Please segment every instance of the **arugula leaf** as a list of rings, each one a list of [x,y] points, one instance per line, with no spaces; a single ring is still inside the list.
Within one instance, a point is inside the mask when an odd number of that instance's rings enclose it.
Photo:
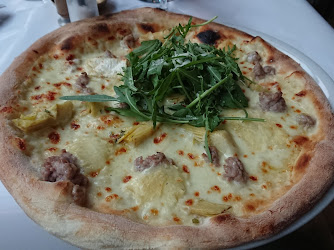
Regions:
[[[80,96],[63,96],[59,98],[62,100],[74,100],[90,102],[100,102],[115,101],[119,102],[118,98],[113,97],[106,95],[84,95]]]
[[[206,131],[204,147],[210,161],[211,157],[208,142],[208,134],[216,129],[222,121],[229,120],[256,121],[265,121],[261,119],[248,117],[247,111],[248,101],[239,84],[247,86],[247,82],[251,82],[248,78],[244,77],[237,63],[237,59],[233,56],[236,46],[222,50],[207,44],[199,44],[185,41],[190,29],[205,25],[213,21],[216,17],[201,24],[192,24],[192,17],[185,26],[180,24],[171,29],[164,42],[158,40],[144,41],[141,45],[126,56],[128,63],[122,74],[123,85],[113,87],[117,96],[113,97],[105,95],[73,96],[60,97],[64,100],[74,100],[98,102],[114,101],[128,104],[127,109],[109,107],[105,110],[113,111],[123,116],[132,117],[140,121],[152,120],[154,126],[159,122],[182,124],[188,124],[199,127],[205,127]],[[223,110],[227,108],[242,109],[245,113],[245,117],[222,117]],[[172,96],[184,96],[183,100],[165,107],[165,101]]]

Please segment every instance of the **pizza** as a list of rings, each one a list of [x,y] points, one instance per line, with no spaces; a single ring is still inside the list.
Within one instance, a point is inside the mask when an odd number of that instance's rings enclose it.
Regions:
[[[92,18],[69,24],[41,38],[16,59],[0,78],[1,148],[0,179],[28,216],[52,234],[74,245],[88,249],[121,247],[128,248],[187,247],[206,248],[226,248],[269,237],[281,231],[306,212],[319,200],[332,183],[334,177],[333,158],[333,114],[328,101],[318,85],[298,64],[262,39],[214,22],[150,8],[143,8]]]

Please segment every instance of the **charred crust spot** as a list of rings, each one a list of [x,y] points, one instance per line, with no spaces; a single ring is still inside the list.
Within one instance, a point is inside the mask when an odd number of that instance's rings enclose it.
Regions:
[[[232,219],[231,215],[229,214],[220,214],[222,215],[218,215],[214,217],[213,218],[214,222],[218,223],[216,224],[221,224],[227,221]]]
[[[140,24],[141,28],[146,31],[149,32],[150,32],[154,33],[155,31],[154,27],[152,25],[148,24]]]
[[[153,33],[157,32],[160,28],[160,26],[156,24],[148,23],[139,23],[141,24],[137,24],[137,26],[139,30],[140,31],[144,33],[148,33],[149,32]]]
[[[110,31],[108,25],[105,23],[100,23],[96,25],[95,25],[92,27],[94,31],[96,31],[102,33],[109,33]]]
[[[36,50],[31,50],[35,53],[38,54],[40,53]]]
[[[306,169],[307,165],[308,166],[311,159],[311,156],[308,154],[304,154],[300,156],[295,166],[295,170],[300,172]]]
[[[308,137],[302,136],[297,136],[293,138],[293,140],[298,146],[302,146],[303,145],[309,141]]]
[[[74,45],[73,46],[74,37],[70,37],[66,39],[62,42],[61,46],[61,50],[69,50],[73,49]]]
[[[217,40],[221,38],[221,35],[219,33],[209,29],[201,32],[197,34],[197,38],[203,43],[211,45],[214,45]]]

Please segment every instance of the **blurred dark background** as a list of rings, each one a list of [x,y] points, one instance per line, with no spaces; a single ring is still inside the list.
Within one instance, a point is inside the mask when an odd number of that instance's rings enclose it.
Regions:
[[[308,0],[308,1],[326,20],[334,29],[334,1],[332,0]]]

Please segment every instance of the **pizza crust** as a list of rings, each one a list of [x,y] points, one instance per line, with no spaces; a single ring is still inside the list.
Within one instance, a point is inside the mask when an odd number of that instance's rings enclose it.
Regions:
[[[302,145],[302,152],[293,173],[294,185],[287,191],[282,189],[282,196],[269,205],[265,211],[245,218],[238,218],[228,214],[223,214],[207,219],[201,226],[151,226],[135,222],[118,215],[98,213],[87,208],[75,205],[71,197],[72,183],[68,182],[60,182],[52,183],[39,180],[42,176],[30,165],[29,158],[22,149],[18,149],[15,139],[20,132],[14,130],[8,125],[15,112],[2,112],[0,131],[0,141],[5,142],[11,141],[14,143],[2,143],[0,147],[1,161],[0,170],[0,178],[5,186],[29,217],[39,224],[52,234],[68,242],[77,246],[90,249],[119,247],[132,248],[185,247],[207,248],[232,247],[251,241],[263,239],[271,236],[285,228],[314,206],[334,181],[334,160],[333,153],[334,147],[333,116],[329,103],[318,85],[303,70],[297,63],[258,37],[254,38],[242,32],[219,24],[212,23],[202,29],[211,29],[219,32],[221,38],[248,40],[250,44],[264,48],[266,54],[266,62],[276,67],[279,74],[288,76],[292,74],[305,83],[305,88],[319,115],[317,125],[317,132]],[[1,110],[15,103],[19,85],[26,79],[32,63],[42,55],[62,51],[66,54],[79,48],[82,39],[87,37],[104,38],[120,28],[123,36],[130,34],[131,29],[141,23],[156,24],[146,26],[141,24],[139,29],[143,32],[153,29],[161,29],[189,21],[189,16],[175,14],[156,9],[143,8],[81,21],[67,25],[41,38],[16,59],[0,78],[0,90]],[[194,17],[193,22],[199,23],[204,21]]]

